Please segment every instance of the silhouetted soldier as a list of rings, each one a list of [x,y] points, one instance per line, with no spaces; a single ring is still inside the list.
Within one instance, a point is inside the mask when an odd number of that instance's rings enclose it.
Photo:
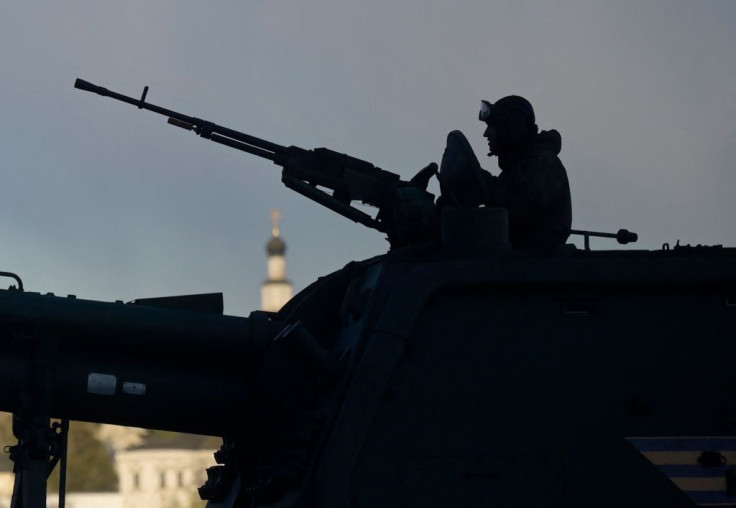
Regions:
[[[438,206],[495,206],[507,208],[509,215],[509,238],[513,248],[550,251],[565,243],[571,228],[571,199],[566,170],[558,157],[561,147],[561,136],[556,130],[538,132],[533,107],[526,99],[518,96],[507,96],[493,104],[483,100],[479,117],[487,125],[484,135],[488,140],[490,151],[489,156],[497,156],[501,174],[495,177],[482,169],[462,132],[454,131],[449,134],[440,170],[442,196],[438,201]]]

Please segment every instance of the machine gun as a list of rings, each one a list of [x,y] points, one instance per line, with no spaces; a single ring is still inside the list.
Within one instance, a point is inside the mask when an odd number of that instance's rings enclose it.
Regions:
[[[305,149],[295,146],[284,146],[204,120],[186,115],[146,102],[148,87],[144,87],[141,99],[135,99],[78,78],[74,86],[79,89],[115,99],[168,117],[168,123],[194,132],[201,137],[272,161],[283,168],[282,181],[287,187],[305,196],[351,220],[387,234],[390,242],[394,245],[400,242],[394,222],[392,197],[397,187],[411,185],[400,180],[399,175],[379,168],[369,162],[325,148]],[[355,201],[377,207],[379,212],[375,217],[350,205]],[[423,192],[425,199],[434,199],[430,193]],[[433,163],[427,167],[436,172],[437,165]]]

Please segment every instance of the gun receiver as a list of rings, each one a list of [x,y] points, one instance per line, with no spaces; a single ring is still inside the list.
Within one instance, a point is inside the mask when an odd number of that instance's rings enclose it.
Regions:
[[[355,222],[388,234],[390,241],[394,235],[393,217],[390,212],[392,194],[396,187],[407,183],[401,181],[399,175],[381,169],[366,161],[325,148],[305,149],[294,146],[287,147],[200,119],[151,104],[145,101],[149,87],[145,87],[140,99],[132,98],[77,78],[75,88],[112,98],[168,117],[169,124],[192,131],[200,137],[270,160],[283,168],[282,181],[289,188],[313,200]],[[375,218],[351,205],[351,201],[358,201],[378,208],[379,212]],[[328,189],[331,194],[321,189]]]

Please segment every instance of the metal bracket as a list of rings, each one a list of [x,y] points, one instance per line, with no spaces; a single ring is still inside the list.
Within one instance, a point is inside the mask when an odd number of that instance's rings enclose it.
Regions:
[[[54,361],[58,344],[55,337],[48,335],[39,337],[31,353],[31,367],[26,386],[21,395],[21,410],[13,415],[13,432],[18,440],[16,445],[6,448],[14,465],[15,480],[11,502],[11,508],[45,508],[47,497],[47,480],[56,465],[60,463],[59,508],[64,508],[65,498],[67,440],[69,424],[68,420],[51,423],[50,414],[50,400],[53,383]]]
[[[23,291],[23,283],[19,276],[18,275],[11,272],[0,271],[0,277],[5,277],[12,278],[16,280],[18,284],[18,290]],[[14,289],[13,285],[10,287]]]
[[[145,101],[149,88],[148,86],[144,86],[144,89],[141,96],[138,106],[139,109],[143,109],[145,102]]]

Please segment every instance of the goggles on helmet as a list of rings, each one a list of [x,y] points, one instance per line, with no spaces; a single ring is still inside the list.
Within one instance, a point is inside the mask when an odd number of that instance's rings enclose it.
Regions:
[[[485,122],[486,122],[491,118],[492,104],[485,100],[481,100],[481,106],[479,114],[479,120]]]

